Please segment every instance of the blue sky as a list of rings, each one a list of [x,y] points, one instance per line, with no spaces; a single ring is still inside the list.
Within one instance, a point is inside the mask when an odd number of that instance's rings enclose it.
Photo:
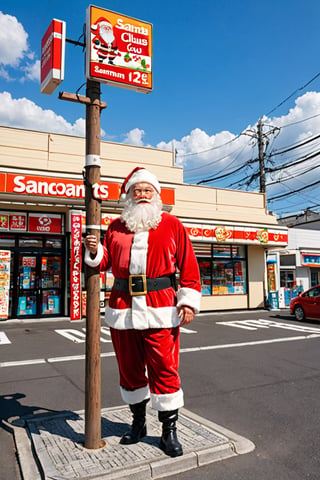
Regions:
[[[282,215],[308,208],[320,210],[320,186],[305,188],[319,179],[318,158],[311,156],[319,149],[316,137],[320,129],[320,84],[319,35],[320,1],[313,0],[271,0],[267,2],[248,0],[209,0],[202,2],[164,0],[160,2],[116,0],[94,4],[153,24],[153,92],[147,95],[102,84],[102,100],[108,104],[101,117],[102,140],[177,150],[176,163],[184,167],[185,182],[195,183],[214,178],[205,185],[258,191],[260,182],[254,176],[258,170],[256,140],[249,135],[255,135],[258,119],[263,118],[264,132],[268,141],[266,167],[271,169],[266,178],[270,210]],[[78,40],[83,31],[88,3],[81,0],[30,1],[15,0],[0,9],[0,125],[78,135],[84,135],[84,106],[58,100],[58,91],[75,92],[85,83],[83,49],[67,43],[65,80],[52,95],[40,94],[39,69],[41,38],[53,18],[66,21],[67,38]],[[85,95],[85,86],[78,92]]]

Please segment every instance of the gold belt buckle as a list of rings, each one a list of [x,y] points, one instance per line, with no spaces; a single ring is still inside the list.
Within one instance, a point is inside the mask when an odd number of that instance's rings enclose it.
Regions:
[[[140,275],[129,275],[129,292],[131,296],[146,295],[147,293],[147,286],[146,275],[142,274]],[[135,284],[135,280],[139,278],[140,279],[142,279],[142,283],[143,289],[144,290],[134,291]]]

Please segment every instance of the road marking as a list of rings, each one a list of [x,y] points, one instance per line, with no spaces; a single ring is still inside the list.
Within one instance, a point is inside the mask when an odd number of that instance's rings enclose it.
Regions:
[[[11,342],[7,336],[4,332],[0,332],[0,345],[8,344],[12,343]]]
[[[74,329],[56,329],[55,332],[69,340],[75,343],[85,343],[86,339],[86,328],[82,328],[82,331]],[[197,331],[185,328],[186,327],[181,327],[180,332],[186,334],[193,334],[197,333]],[[110,330],[108,327],[102,326],[101,329],[101,333],[109,337],[111,336]],[[107,339],[102,336],[101,335],[100,340],[103,343],[112,343],[111,339]]]
[[[253,346],[267,344],[287,342],[294,341],[306,340],[318,338],[320,337],[320,334],[310,334],[312,335],[293,337],[281,338],[266,340],[257,341],[249,342],[243,342],[232,344],[219,345],[199,347],[194,347],[182,349],[180,351],[181,353],[185,353],[197,351],[216,350],[220,349],[235,348],[247,346]]]
[[[83,331],[78,330],[74,329],[56,329],[55,332],[70,340],[75,343],[85,343],[86,339],[86,329],[82,328]],[[101,333],[105,334],[109,336],[110,336],[110,330],[105,327],[101,327]],[[111,340],[107,339],[106,339],[101,336],[99,340],[103,343],[111,343]]]
[[[180,327],[180,331],[181,333],[190,334],[194,334],[198,333],[197,331],[185,328],[186,327]]]
[[[265,340],[249,342],[243,342],[232,344],[215,345],[209,346],[185,348],[180,350],[180,353],[200,352],[203,351],[214,350],[243,347],[250,346],[254,346],[268,344],[288,342],[315,339],[320,338],[320,334],[309,334],[311,335],[282,338],[280,338]],[[75,356],[55,357],[45,359],[41,359],[27,360],[7,362],[0,362],[0,368],[10,367],[53,363],[71,361],[81,360],[85,360],[85,355],[73,355]],[[101,353],[101,358],[108,357],[114,357],[116,353],[112,352]]]
[[[6,367],[23,366],[28,365],[43,364],[47,363],[45,359],[34,359],[32,360],[13,361],[5,362],[0,362],[0,366],[1,368]]]
[[[221,322],[216,322],[217,324],[222,325],[239,328],[247,330],[255,330],[263,328],[265,329],[272,328],[277,328],[295,331],[306,333],[320,333],[320,328],[304,326],[305,325],[296,325],[288,323],[278,322],[262,319],[255,320],[249,319],[251,320],[240,320]]]

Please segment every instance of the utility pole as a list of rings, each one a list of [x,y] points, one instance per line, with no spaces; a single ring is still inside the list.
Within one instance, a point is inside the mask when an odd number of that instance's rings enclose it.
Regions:
[[[266,190],[265,183],[265,170],[264,151],[264,147],[263,130],[262,121],[263,120],[259,119],[257,127],[258,150],[259,160],[260,182],[260,192],[265,194]]]
[[[260,182],[260,193],[263,193],[264,195],[265,208],[267,209],[267,196],[266,192],[265,169],[265,150],[266,150],[265,146],[268,146],[269,140],[265,140],[271,135],[281,130],[277,127],[270,127],[268,124],[269,130],[264,134],[263,128],[263,124],[262,119],[259,119],[257,126],[257,130],[246,130],[243,134],[251,137],[257,140],[258,148],[259,173],[259,175],[254,175],[252,178],[259,176]]]
[[[105,444],[101,438],[101,369],[100,346],[100,271],[85,266],[85,281],[87,293],[86,332],[86,357],[85,380],[85,447],[89,449],[99,449]],[[100,114],[102,109],[106,107],[105,103],[100,101],[100,83],[91,80],[87,80],[85,96],[64,92],[59,93],[59,99],[85,104],[86,108],[86,148],[85,173],[84,177],[85,185],[86,232],[95,235],[100,242],[101,212],[100,199],[94,199],[92,186],[100,181]]]
[[[100,339],[101,324],[100,317],[100,272],[85,265],[85,276],[87,296],[86,329],[86,358],[85,381],[85,447],[89,449],[95,449],[102,447],[101,432],[101,372]],[[86,96],[91,100],[86,106],[86,147],[85,180],[86,234],[96,235],[98,243],[100,241],[101,215],[101,202],[94,198],[92,186],[100,181],[100,83],[87,79]]]

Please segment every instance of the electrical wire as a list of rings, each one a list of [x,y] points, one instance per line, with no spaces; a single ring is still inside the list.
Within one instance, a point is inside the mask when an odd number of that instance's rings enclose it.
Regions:
[[[306,186],[300,188],[292,191],[288,193],[284,194],[277,195],[268,199],[271,202],[277,200],[284,197],[289,196],[302,191],[308,189],[312,187],[320,184],[320,182],[319,180],[315,182]]]
[[[276,110],[290,99],[300,91],[304,90],[309,85],[320,76],[320,72],[317,74],[309,81],[304,85],[300,87],[282,101],[275,107],[267,113],[264,115],[268,116]]]

